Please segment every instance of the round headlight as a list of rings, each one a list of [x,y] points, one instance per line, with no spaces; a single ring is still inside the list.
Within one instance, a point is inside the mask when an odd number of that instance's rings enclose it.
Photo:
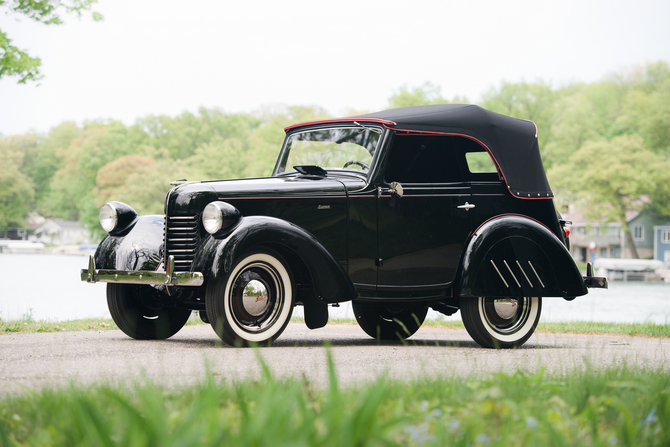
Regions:
[[[208,233],[213,234],[217,232],[221,229],[223,222],[223,216],[222,212],[220,208],[216,206],[216,202],[212,202],[207,205],[204,209],[202,216],[202,220],[204,228]]]
[[[213,235],[217,233],[223,234],[228,230],[234,227],[240,221],[241,215],[239,211],[233,206],[228,203],[220,201],[215,201],[208,204],[203,210],[202,217],[203,226],[207,232]]]
[[[101,207],[99,215],[99,220],[102,227],[106,232],[111,232],[116,228],[118,221],[118,216],[117,211],[113,204],[107,203]]]

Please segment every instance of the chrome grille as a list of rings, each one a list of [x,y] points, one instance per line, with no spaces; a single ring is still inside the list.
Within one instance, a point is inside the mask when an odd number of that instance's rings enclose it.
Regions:
[[[174,256],[175,262],[175,271],[190,271],[195,255],[195,251],[197,247],[198,221],[196,216],[168,216],[166,220],[166,259],[170,256]]]

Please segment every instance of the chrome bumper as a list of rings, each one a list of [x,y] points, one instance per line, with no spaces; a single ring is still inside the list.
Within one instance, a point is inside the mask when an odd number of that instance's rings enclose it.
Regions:
[[[203,274],[198,272],[174,272],[174,257],[170,256],[167,263],[165,272],[149,271],[126,271],[116,270],[96,269],[94,257],[90,255],[87,269],[81,269],[81,281],[85,281],[90,283],[105,282],[132,284],[157,284],[176,286],[199,286],[203,284],[204,280]]]
[[[601,288],[608,289],[608,282],[607,278],[603,277],[597,277],[593,276],[593,264],[588,261],[587,266],[586,276],[584,276],[584,282],[587,288]]]

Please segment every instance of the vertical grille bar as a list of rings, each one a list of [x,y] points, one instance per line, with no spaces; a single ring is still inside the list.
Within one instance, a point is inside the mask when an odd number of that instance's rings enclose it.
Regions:
[[[165,232],[166,250],[165,258],[173,255],[175,260],[174,267],[174,271],[190,271],[194,259],[197,246],[198,236],[198,221],[196,216],[167,216]]]

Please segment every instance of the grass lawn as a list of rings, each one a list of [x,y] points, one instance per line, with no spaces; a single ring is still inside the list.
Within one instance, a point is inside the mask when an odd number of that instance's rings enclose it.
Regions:
[[[567,323],[540,323],[537,328],[537,332],[596,334],[605,334],[654,337],[661,338],[670,338],[670,325],[661,325],[653,323],[609,323],[587,322],[571,322]],[[97,330],[118,330],[116,324],[110,319],[84,319],[59,322],[41,320],[37,321],[30,318],[22,320],[8,321],[0,320],[0,334],[19,333],[63,332]],[[463,324],[459,321],[433,320],[427,320],[423,325],[434,327],[442,327],[463,328]],[[353,319],[330,319],[328,324],[357,324]],[[205,325],[198,317],[192,317],[188,320],[187,325]],[[298,323],[304,323],[303,318],[295,317],[290,321]]]
[[[4,446],[222,446],[517,446],[662,446],[670,444],[670,375],[664,370],[631,369],[618,367],[602,371],[577,370],[558,375],[518,371],[513,374],[494,374],[484,378],[463,378],[417,379],[411,383],[400,383],[383,379],[342,390],[338,385],[332,359],[328,356],[330,384],[325,390],[315,387],[305,379],[276,380],[258,354],[263,373],[260,380],[229,383],[213,376],[205,377],[201,385],[175,390],[143,381],[121,387],[105,385],[85,387],[76,386],[25,393],[19,396],[0,398],[0,444]]]

